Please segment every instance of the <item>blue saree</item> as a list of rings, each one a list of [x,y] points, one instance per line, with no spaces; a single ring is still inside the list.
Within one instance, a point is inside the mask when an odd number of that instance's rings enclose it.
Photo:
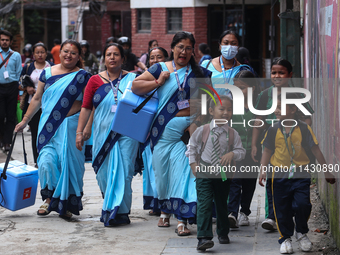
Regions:
[[[175,73],[171,73],[169,79],[157,91],[159,99],[159,108],[151,128],[150,147],[153,151],[152,160],[152,167],[154,171],[156,188],[158,195],[159,209],[164,212],[173,214],[180,220],[189,220],[189,223],[195,223],[196,219],[196,203],[197,199],[195,183],[195,179],[191,173],[188,158],[185,156],[186,146],[181,139],[185,129],[190,125],[190,116],[186,117],[174,117],[178,112],[177,102],[179,101],[179,91],[175,75]],[[190,99],[190,93],[194,93],[197,89],[195,82],[192,78],[196,77],[190,66],[189,74],[184,87],[185,95],[185,99]],[[149,72],[157,79],[162,70],[169,71],[164,63],[159,63],[150,67]],[[178,70],[179,81],[183,83],[186,71],[185,67]],[[211,72],[202,67],[203,77],[209,77]]]
[[[62,216],[68,211],[74,214],[78,215],[82,207],[81,199],[83,191],[84,159],[85,161],[84,151],[79,151],[75,145],[75,135],[78,123],[79,113],[66,117],[75,100],[82,100],[82,91],[86,85],[90,75],[85,71],[81,69],[79,71],[65,74],[52,76],[51,72],[51,68],[46,68],[41,74],[40,79],[45,85],[41,103],[42,113],[39,124],[38,132],[37,147],[39,151],[38,164],[38,170],[41,188],[42,199],[51,198],[51,202],[48,210],[57,212]]]
[[[210,71],[212,72],[212,85],[216,91],[219,95],[231,95],[230,91],[223,88],[215,88],[215,84],[225,84],[223,73],[218,71],[209,60],[206,60],[202,62],[201,66],[206,68]],[[250,66],[246,65],[240,65],[225,71],[226,77],[227,78],[226,82],[233,85],[234,83],[233,79],[236,75],[239,72],[243,70],[248,70],[254,73],[253,69]]]
[[[132,200],[132,194],[131,183],[134,172],[134,166],[139,144],[136,140],[121,135],[111,131],[111,126],[113,119],[115,113],[111,111],[111,107],[114,102],[114,95],[110,83],[106,83],[99,87],[94,95],[93,100],[95,110],[92,128],[93,138],[93,167],[96,174],[96,178],[104,199],[102,208],[101,221],[106,226],[111,226],[130,223],[129,216]],[[123,93],[129,83],[137,76],[131,73],[124,75],[119,84],[119,88]],[[116,86],[118,78],[111,83]],[[118,92],[118,100],[120,100],[122,93]]]
[[[144,150],[142,155],[144,167],[143,175],[143,209],[149,209],[153,210],[154,214],[160,212],[160,210],[158,202],[158,197],[155,180],[155,176],[154,171],[152,167],[152,154],[151,150],[150,145],[147,145]]]

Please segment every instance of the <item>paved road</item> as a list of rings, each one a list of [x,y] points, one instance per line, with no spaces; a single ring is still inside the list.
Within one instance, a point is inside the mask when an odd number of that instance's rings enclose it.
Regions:
[[[134,177],[132,184],[133,188],[133,203],[130,217],[132,221],[130,225],[118,227],[104,227],[100,220],[102,198],[92,169],[90,164],[86,164],[86,168],[84,180],[85,185],[83,201],[84,209],[79,216],[74,216],[71,221],[66,221],[58,217],[56,212],[44,217],[37,217],[36,212],[42,203],[39,185],[35,205],[15,212],[10,211],[0,207],[0,254],[119,254],[197,254],[196,226],[190,226],[193,236],[179,238],[174,232],[176,227],[176,219],[171,219],[171,228],[160,228],[156,226],[158,218],[154,216],[149,216],[147,211],[142,210],[142,176]],[[250,226],[244,227],[231,231],[230,235],[231,243],[227,245],[221,245],[214,239],[216,247],[206,252],[213,254],[268,255],[279,254],[278,232],[268,232],[259,227],[264,217],[264,188],[258,186],[251,207]],[[21,149],[21,139],[18,140],[13,153],[13,158],[21,160],[22,156]],[[34,165],[31,153],[30,134],[25,132],[26,141],[29,158],[29,164]],[[295,254],[304,254],[294,240],[293,245]],[[320,239],[320,235],[310,234],[311,242],[316,242]],[[5,162],[5,155],[0,151],[0,162]],[[321,254],[314,248],[315,251],[307,254]]]

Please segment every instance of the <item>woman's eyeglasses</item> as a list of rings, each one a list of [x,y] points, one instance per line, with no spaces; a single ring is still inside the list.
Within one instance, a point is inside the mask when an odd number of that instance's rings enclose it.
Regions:
[[[182,45],[176,45],[176,49],[177,48],[179,52],[183,52],[184,51],[188,53],[191,53],[193,51],[193,47],[186,47]]]

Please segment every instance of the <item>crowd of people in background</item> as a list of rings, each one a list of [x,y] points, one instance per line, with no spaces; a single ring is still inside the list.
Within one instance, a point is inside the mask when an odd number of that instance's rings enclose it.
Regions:
[[[10,149],[13,132],[20,132],[29,124],[32,137],[32,148],[35,165],[38,169],[43,203],[37,212],[38,216],[45,216],[54,211],[66,220],[82,211],[84,164],[90,147],[90,158],[103,199],[100,219],[104,226],[116,226],[130,224],[129,214],[131,210],[132,198],[131,182],[134,175],[136,161],[139,157],[143,164],[143,188],[144,208],[151,215],[159,216],[157,227],[169,228],[171,215],[177,218],[176,232],[178,236],[186,236],[191,234],[187,224],[197,224],[197,250],[204,250],[214,247],[212,225],[215,217],[219,244],[227,244],[231,242],[228,235],[230,229],[249,225],[250,208],[257,181],[263,187],[266,180],[266,218],[261,227],[268,230],[279,230],[280,253],[293,253],[291,236],[295,235],[302,251],[311,251],[312,244],[306,235],[308,231],[308,220],[311,210],[309,187],[311,178],[309,172],[297,173],[294,169],[307,166],[316,158],[321,165],[326,163],[311,126],[311,118],[302,114],[295,105],[287,104],[285,116],[281,111],[281,88],[294,86],[292,82],[293,69],[289,61],[282,58],[275,58],[271,66],[271,86],[262,91],[256,79],[258,75],[251,66],[249,50],[241,46],[238,34],[232,30],[223,31],[219,39],[219,56],[210,56],[211,50],[205,42],[198,46],[199,60],[195,54],[196,40],[191,32],[177,32],[169,44],[172,51],[166,52],[167,45],[159,45],[158,40],[151,40],[147,46],[148,50],[139,59],[131,50],[131,40],[125,36],[119,38],[109,37],[102,53],[91,54],[88,41],[67,40],[62,43],[56,38],[50,53],[44,43],[26,44],[22,56],[10,48],[13,37],[9,31],[0,30],[0,146],[5,152]],[[127,136],[111,131],[118,104],[126,90],[130,90],[136,95],[143,96],[157,89],[158,105],[147,141],[143,144]],[[207,86],[218,93],[207,104],[207,116],[200,114],[200,90],[195,78],[202,78],[209,81]],[[245,115],[233,115],[233,95],[230,90],[215,87],[222,83],[232,84],[243,92]],[[250,111],[247,98],[251,97],[257,110],[266,110],[272,107],[273,88],[278,90],[279,102],[274,113],[269,116],[256,116]],[[236,167],[236,175],[222,172],[213,176],[198,170],[208,167],[224,167]],[[229,121],[247,123],[252,119],[260,119],[265,123],[262,127],[242,126],[230,127]],[[290,169],[287,173],[265,173],[264,166],[284,166]],[[295,121],[297,125],[284,126],[278,121],[274,126],[265,119]],[[245,166],[256,166],[261,171],[245,174],[239,170]],[[25,92],[21,97],[22,115],[17,117],[18,90]],[[325,172],[326,181],[332,184],[336,181],[333,175]],[[298,99],[304,95],[289,93],[287,98]],[[305,103],[308,112],[313,113],[311,106]]]

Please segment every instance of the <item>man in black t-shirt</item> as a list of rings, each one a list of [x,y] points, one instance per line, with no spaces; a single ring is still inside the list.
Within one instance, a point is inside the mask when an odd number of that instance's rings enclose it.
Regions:
[[[139,60],[136,56],[136,55],[131,52],[131,42],[129,38],[124,36],[125,37],[121,37],[118,39],[118,43],[123,47],[126,58],[126,60],[122,66],[122,69],[127,71],[131,71],[135,70],[135,66],[137,66],[146,71],[147,69],[147,67],[141,62]]]

